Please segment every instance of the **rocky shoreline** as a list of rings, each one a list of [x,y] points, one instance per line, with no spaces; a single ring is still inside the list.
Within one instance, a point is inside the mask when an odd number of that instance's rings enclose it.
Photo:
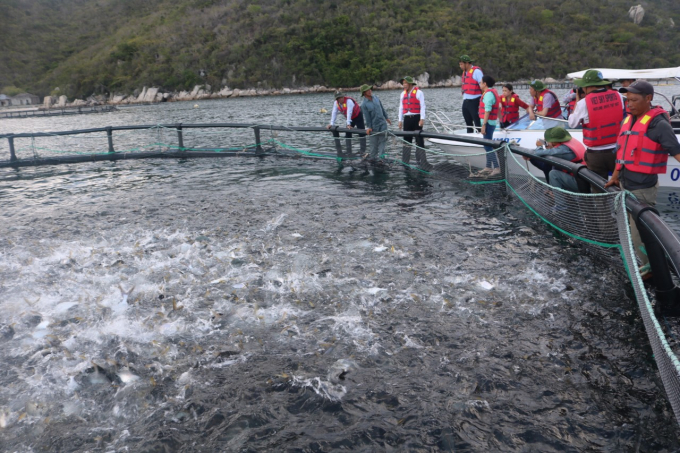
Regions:
[[[43,104],[43,109],[104,105],[128,105],[213,99],[259,96],[271,96],[313,93],[331,93],[340,90],[350,92],[358,91],[359,87],[334,88],[318,85],[310,87],[274,89],[232,89],[226,86],[217,91],[212,91],[210,85],[196,85],[192,91],[164,92],[155,87],[149,88],[145,87],[140,91],[129,95],[125,94],[115,93],[108,96],[100,95],[92,96],[86,99],[76,99],[69,103],[67,96],[45,96]],[[416,77],[418,86],[423,88],[446,87],[461,87],[461,76],[454,76],[448,79],[434,83],[429,83],[429,73],[424,73]],[[375,90],[397,90],[403,87],[398,81],[392,80],[375,86]],[[543,81],[549,83],[555,83],[555,79],[549,78]]]

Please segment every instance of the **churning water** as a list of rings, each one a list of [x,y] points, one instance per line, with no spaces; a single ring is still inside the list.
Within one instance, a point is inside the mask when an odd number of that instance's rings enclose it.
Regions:
[[[269,159],[255,161],[239,158],[186,161],[140,161],[4,170],[0,174],[0,444],[4,451],[607,451],[674,451],[680,448],[677,425],[660,382],[635,301],[622,272],[584,255],[583,249],[555,235],[494,188],[472,188],[399,170],[376,176],[320,162]],[[249,100],[264,124],[294,104],[315,112],[330,96],[301,96]],[[117,113],[132,123],[149,124],[149,111],[177,115],[180,105],[146,107]],[[214,112],[246,107],[246,100],[205,102]],[[33,120],[35,129],[64,129],[43,120]],[[453,96],[455,90],[429,90],[433,98]],[[107,123],[104,116],[77,120]],[[321,125],[328,118],[308,113]],[[23,130],[31,123],[15,122]]]

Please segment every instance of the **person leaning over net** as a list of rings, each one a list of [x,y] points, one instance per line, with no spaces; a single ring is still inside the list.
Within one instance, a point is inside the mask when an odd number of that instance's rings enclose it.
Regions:
[[[365,127],[363,115],[359,104],[352,98],[347,96],[341,92],[334,93],[335,101],[333,106],[330,124],[326,127],[329,129],[334,125],[337,117],[337,113],[339,112],[346,117],[346,128],[349,129],[355,128],[360,129],[364,129]],[[366,138],[360,138],[360,148],[361,154],[364,154],[366,150]],[[353,134],[349,132],[345,134],[347,139],[351,139]]]
[[[619,90],[622,93],[627,93],[629,113],[622,123],[616,146],[616,167],[612,176],[604,188],[615,185],[631,192],[639,201],[655,206],[658,192],[658,174],[666,173],[668,156],[670,155],[680,162],[680,145],[671,125],[668,113],[661,107],[652,105],[654,87],[646,81],[637,81]],[[644,278],[650,271],[649,261],[637,227],[631,215],[629,214],[631,235],[636,254],[641,265],[640,272]]]
[[[544,136],[545,142],[539,140],[535,143],[538,147],[533,152],[534,155],[543,157],[547,156],[554,157],[569,161],[575,163],[582,163],[585,152],[585,146],[576,139],[573,138],[567,130],[561,127],[553,127],[545,131]],[[550,172],[549,184],[554,187],[573,192],[580,192],[575,176],[571,173],[553,168]],[[526,160],[530,160],[530,157],[522,157]]]
[[[372,93],[373,86],[365,84],[360,87],[361,96],[364,97],[361,107],[366,125],[366,131],[369,136],[370,150],[370,159],[374,160],[384,155],[387,142],[387,135],[388,125],[392,124],[378,96]]]

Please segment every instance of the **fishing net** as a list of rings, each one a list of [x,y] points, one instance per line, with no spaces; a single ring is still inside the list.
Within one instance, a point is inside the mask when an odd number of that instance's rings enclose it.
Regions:
[[[473,185],[483,185],[501,195],[506,194],[516,199],[543,221],[566,236],[580,242],[613,265],[620,265],[620,258],[632,284],[663,383],[676,416],[680,421],[680,363],[669,342],[670,331],[664,331],[655,313],[639,272],[631,240],[629,221],[625,206],[626,193],[583,194],[566,191],[553,187],[532,173],[532,166],[521,157],[511,152],[507,144],[499,142],[497,148],[487,153],[480,145],[459,153],[446,151],[431,142],[422,148],[388,131],[377,134],[386,141],[384,150],[375,160],[367,157],[370,147],[365,138],[353,133],[350,138],[341,132],[261,126],[244,128],[211,128],[181,129],[177,127],[156,126],[144,129],[115,131],[115,153],[150,154],[150,158],[165,153],[213,153],[216,157],[228,153],[239,155],[263,155],[333,160],[339,166],[361,171],[378,173],[393,170],[406,170],[432,178]],[[105,131],[90,134],[13,138],[17,161],[34,161],[66,155],[93,155],[110,153],[109,137]],[[0,140],[0,162],[9,162],[10,152],[7,140]],[[493,172],[482,172],[490,157],[498,169]]]

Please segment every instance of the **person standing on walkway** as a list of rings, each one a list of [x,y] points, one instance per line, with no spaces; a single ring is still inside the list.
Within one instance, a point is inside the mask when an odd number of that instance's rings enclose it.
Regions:
[[[500,124],[501,128],[506,128],[519,120],[519,109],[524,108],[528,113],[530,106],[522,101],[516,93],[514,93],[512,84],[508,83],[502,87],[501,106],[501,112],[500,114],[501,120]]]
[[[500,97],[497,92],[493,87],[495,84],[495,79],[488,75],[484,75],[480,84],[483,93],[480,102],[478,114],[482,119],[481,132],[484,139],[492,140],[497,123],[500,104]],[[483,175],[495,176],[500,174],[500,168],[497,156],[493,146],[483,145],[486,152],[486,167],[477,174],[477,176],[485,176]]]
[[[535,120],[537,115],[550,118],[562,118],[562,113],[560,104],[557,97],[552,91],[548,90],[543,82],[539,80],[535,80],[530,83],[530,94],[532,98],[529,104],[533,107],[529,111],[529,116],[531,120]]]
[[[338,112],[342,113],[346,118],[346,128],[349,129],[355,128],[360,129],[365,129],[364,118],[359,104],[352,98],[347,96],[341,92],[335,92],[335,101],[333,106],[330,124],[326,127],[329,129],[335,124]],[[353,135],[350,131],[345,134],[347,141],[347,150],[348,154],[351,154],[351,140]],[[362,137],[360,140],[360,151],[362,155],[366,152],[366,138]]]
[[[618,91],[627,94],[629,113],[623,121],[617,138],[616,167],[612,176],[604,188],[615,185],[631,192],[639,201],[655,206],[659,186],[658,175],[666,173],[668,156],[670,155],[680,162],[680,145],[671,125],[668,113],[661,107],[652,105],[654,90],[652,85],[645,81],[639,80]],[[643,277],[650,271],[649,260],[636,225],[631,215],[629,215],[632,240],[636,254],[641,265],[640,272]]]
[[[463,99],[462,112],[467,126],[467,132],[472,133],[478,131],[480,127],[480,118],[478,113],[480,100],[482,93],[479,83],[481,82],[483,75],[481,68],[473,65],[473,60],[467,55],[462,55],[459,59],[459,65],[462,71],[462,83],[461,90],[463,94]],[[476,128],[470,127],[474,125]]]
[[[366,132],[369,136],[370,150],[370,159],[375,160],[384,155],[387,142],[387,137],[388,125],[392,124],[377,95],[372,93],[372,85],[365,84],[360,87],[361,96],[365,98],[362,103],[361,108],[364,117],[366,128]]]
[[[606,180],[615,168],[617,139],[624,113],[624,108],[621,94],[606,88],[611,82],[602,78],[602,74],[596,70],[587,70],[582,79],[575,79],[574,84],[584,89],[585,97],[577,102],[574,112],[569,116],[568,123],[570,128],[575,128],[583,124],[583,142],[587,149],[585,158],[588,169],[596,173]],[[591,188],[594,193],[602,191],[592,184]]]
[[[404,90],[401,94],[399,104],[398,126],[400,130],[407,131],[422,131],[426,115],[426,110],[425,97],[422,91],[416,85],[416,83],[411,76],[406,76],[401,80]],[[416,138],[416,159],[419,166],[428,171],[432,167],[427,161],[426,156],[424,140],[419,134]],[[402,161],[406,164],[410,162],[411,148],[411,144],[413,140],[413,136],[408,136],[403,139],[409,143],[409,145],[404,145],[402,152]]]

